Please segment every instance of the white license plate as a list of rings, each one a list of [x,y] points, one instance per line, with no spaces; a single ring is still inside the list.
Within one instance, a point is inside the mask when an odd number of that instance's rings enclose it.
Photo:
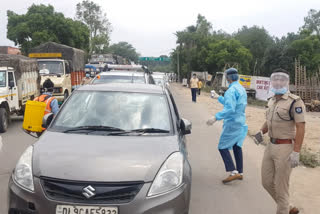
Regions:
[[[112,207],[86,206],[79,206],[61,205],[57,205],[56,210],[56,214],[118,214],[118,208],[116,207]]]

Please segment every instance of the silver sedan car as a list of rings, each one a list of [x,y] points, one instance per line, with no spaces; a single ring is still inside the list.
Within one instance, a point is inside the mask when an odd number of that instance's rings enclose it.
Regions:
[[[177,107],[171,94],[165,87],[147,84],[121,84],[112,83],[108,84],[87,85],[75,90],[63,105],[56,117],[48,113],[44,118],[43,126],[47,129],[35,144],[26,149],[17,164],[9,182],[9,214],[187,214],[189,210],[191,179],[191,167],[188,160],[185,135],[191,133],[191,123],[184,119],[180,118]]]

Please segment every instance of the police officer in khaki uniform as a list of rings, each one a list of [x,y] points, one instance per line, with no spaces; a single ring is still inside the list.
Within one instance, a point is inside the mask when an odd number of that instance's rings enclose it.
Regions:
[[[276,202],[277,206],[277,210],[276,214],[295,214],[300,213],[298,209],[289,205],[289,180],[292,169],[299,165],[299,154],[303,142],[305,131],[305,106],[300,97],[290,93],[289,88],[289,75],[284,69],[276,69],[271,76],[271,89],[275,95],[268,101],[268,108],[266,112],[266,121],[262,127],[260,132],[255,135],[256,141],[258,143],[263,142],[262,135],[268,132],[270,138],[270,142],[266,147],[262,163],[261,176],[262,174],[262,185]]]

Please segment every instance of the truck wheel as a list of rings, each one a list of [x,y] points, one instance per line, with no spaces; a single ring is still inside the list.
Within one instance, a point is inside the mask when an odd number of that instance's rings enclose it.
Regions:
[[[0,108],[0,132],[3,133],[7,131],[8,125],[8,115],[6,109],[2,108]]]
[[[65,91],[64,96],[64,102],[68,97],[69,96],[68,92],[69,91]]]

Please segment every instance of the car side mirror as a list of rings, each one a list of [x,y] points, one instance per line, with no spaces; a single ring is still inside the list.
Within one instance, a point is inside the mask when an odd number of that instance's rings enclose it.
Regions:
[[[180,128],[182,132],[183,135],[190,134],[191,134],[192,124],[191,122],[187,120],[182,118],[180,121]]]
[[[14,81],[10,81],[9,84],[9,88],[12,89],[13,88],[15,84],[14,85]]]
[[[42,123],[42,127],[44,128],[48,128],[53,119],[54,115],[53,113],[48,113],[50,114],[46,114],[43,118]]]

